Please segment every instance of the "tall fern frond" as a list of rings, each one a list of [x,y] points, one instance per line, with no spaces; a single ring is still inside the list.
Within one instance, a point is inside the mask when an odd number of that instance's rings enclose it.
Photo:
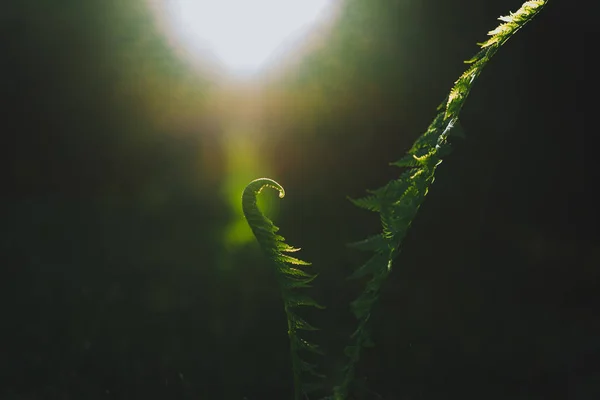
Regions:
[[[244,190],[242,197],[242,206],[244,214],[261,248],[275,272],[280,288],[287,320],[294,385],[294,400],[300,400],[315,385],[311,384],[303,384],[303,376],[307,374],[322,378],[323,376],[318,373],[315,366],[303,360],[299,354],[301,350],[316,353],[320,353],[318,346],[307,341],[299,336],[298,331],[317,329],[294,312],[295,309],[301,306],[323,307],[310,297],[297,291],[299,289],[309,287],[312,280],[316,278],[316,274],[310,274],[300,267],[307,266],[311,264],[286,254],[301,250],[287,244],[282,236],[277,234],[279,228],[258,209],[257,202],[257,196],[264,188],[268,187],[279,191],[279,197],[283,198],[285,194],[283,187],[272,179],[260,178],[249,183]]]
[[[428,128],[415,142],[404,158],[390,164],[405,169],[399,178],[391,181],[379,189],[370,191],[367,196],[351,201],[359,207],[379,213],[382,229],[380,233],[350,246],[374,253],[364,264],[356,269],[350,278],[370,277],[365,288],[358,298],[351,303],[351,309],[358,322],[358,327],[351,336],[351,341],[344,351],[349,360],[344,368],[342,382],[334,390],[334,400],[346,399],[355,374],[355,367],[360,358],[361,348],[373,346],[369,333],[368,321],[374,305],[377,301],[383,283],[391,271],[393,262],[399,253],[403,240],[428,192],[429,188],[434,181],[435,172],[445,156],[450,153],[449,136],[463,136],[457,127],[459,114],[475,80],[499,48],[521,28],[538,14],[548,1],[545,0],[526,1],[518,11],[507,16],[498,18],[504,23],[488,33],[491,37],[480,45],[480,50],[474,57],[465,62],[471,65],[456,81],[445,101],[438,108],[438,113]]]

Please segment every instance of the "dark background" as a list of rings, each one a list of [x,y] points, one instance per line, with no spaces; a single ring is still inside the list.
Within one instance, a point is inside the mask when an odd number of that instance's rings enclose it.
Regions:
[[[221,120],[210,111],[216,82],[192,69],[171,50],[143,1],[20,0],[0,10],[2,114],[2,220],[0,235],[0,399],[289,399],[291,384],[285,321],[276,283],[254,242],[232,246],[224,241],[225,229],[237,215],[224,198],[222,183],[230,178]],[[357,373],[375,393],[356,395],[365,399],[600,399],[600,304],[600,242],[593,190],[593,148],[583,112],[594,102],[583,95],[592,80],[585,62],[596,26],[570,2],[551,0],[545,10],[501,49],[475,85],[460,118],[468,138],[456,141],[411,229],[373,320],[375,348],[365,353]],[[283,184],[289,194],[278,205],[275,221],[291,244],[302,247],[301,258],[312,261],[320,275],[311,294],[328,308],[306,314],[321,330],[312,337],[328,354],[319,362],[331,385],[344,360],[341,352],[354,323],[347,304],[361,291],[361,283],[344,279],[366,257],[343,246],[377,231],[377,217],[351,206],[345,196],[358,197],[367,189],[379,187],[398,173],[386,163],[399,159],[429,123],[447,92],[498,17],[518,8],[521,1],[349,0],[326,44],[309,53],[289,73],[267,80],[261,95],[266,116],[255,139],[270,176]]]

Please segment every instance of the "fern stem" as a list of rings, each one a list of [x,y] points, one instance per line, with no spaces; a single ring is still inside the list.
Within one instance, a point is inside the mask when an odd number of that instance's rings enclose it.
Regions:
[[[290,353],[292,368],[294,388],[294,400],[301,400],[302,394],[302,382],[300,360],[298,356],[297,339],[296,332],[294,328],[293,320],[289,317],[291,312],[287,303],[285,303],[284,308],[287,317],[288,335],[290,343]]]

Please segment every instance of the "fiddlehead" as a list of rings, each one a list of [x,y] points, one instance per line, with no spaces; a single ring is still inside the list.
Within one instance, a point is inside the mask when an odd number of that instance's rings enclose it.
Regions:
[[[257,196],[266,186],[279,191],[279,197],[283,198],[285,194],[283,187],[273,180],[266,178],[261,178],[253,181],[247,185],[242,196],[242,206],[244,214],[261,248],[275,271],[280,288],[287,320],[294,385],[294,399],[298,400],[309,391],[312,385],[303,385],[302,380],[304,374],[310,374],[314,376],[323,377],[316,372],[316,366],[308,363],[300,358],[299,352],[302,350],[319,353],[318,347],[300,337],[298,331],[303,330],[317,330],[295,313],[294,309],[300,306],[311,306],[323,309],[316,301],[304,294],[298,293],[298,289],[307,288],[316,275],[307,273],[299,266],[307,266],[311,263],[284,254],[301,250],[285,243],[284,238],[276,233],[280,229],[258,209],[257,202]]]

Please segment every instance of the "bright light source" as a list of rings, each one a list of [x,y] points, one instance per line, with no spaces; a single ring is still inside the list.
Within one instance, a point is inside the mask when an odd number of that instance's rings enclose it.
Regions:
[[[213,58],[236,75],[246,75],[254,73],[274,58],[280,56],[306,34],[309,27],[327,14],[335,0],[163,0],[168,23],[182,45],[200,56]]]

